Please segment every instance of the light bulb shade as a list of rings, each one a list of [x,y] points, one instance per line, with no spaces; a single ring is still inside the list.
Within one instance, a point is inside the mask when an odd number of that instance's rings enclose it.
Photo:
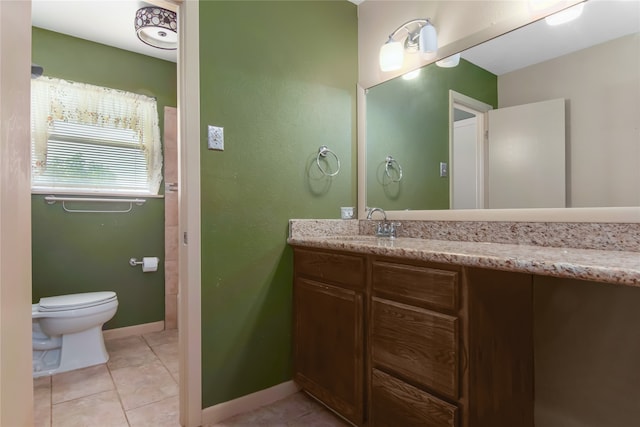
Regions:
[[[381,47],[379,57],[379,61],[380,69],[384,72],[392,71],[400,69],[402,67],[404,56],[404,48],[401,42],[388,41]]]
[[[178,34],[177,33],[177,16],[175,12],[157,7],[145,7],[137,10],[134,24],[137,36],[144,43],[157,48],[168,50],[173,50],[177,49]]]
[[[419,48],[420,52],[425,59],[429,59],[435,57],[437,53],[437,34],[434,26],[428,23],[420,29]]]
[[[451,68],[455,67],[459,64],[460,58],[460,54],[458,53],[453,55],[436,62],[436,65],[443,68]]]

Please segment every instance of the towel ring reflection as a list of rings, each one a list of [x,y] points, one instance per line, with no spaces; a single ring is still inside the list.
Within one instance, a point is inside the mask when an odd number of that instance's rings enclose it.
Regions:
[[[318,154],[316,158],[316,163],[323,175],[330,177],[336,176],[340,170],[340,161],[337,155],[326,146],[324,145],[319,148]],[[321,157],[324,158],[328,155],[326,154],[332,154],[335,159],[337,163],[337,170],[332,173],[327,172],[327,170],[322,167],[320,161]]]
[[[393,182],[399,182],[401,181],[403,176],[403,172],[402,168],[398,162],[390,155],[386,157],[385,162],[385,173],[389,179]],[[398,171],[398,175],[397,178],[392,177],[392,176],[389,170],[390,168],[394,168],[393,164],[395,163],[395,169],[396,167]]]

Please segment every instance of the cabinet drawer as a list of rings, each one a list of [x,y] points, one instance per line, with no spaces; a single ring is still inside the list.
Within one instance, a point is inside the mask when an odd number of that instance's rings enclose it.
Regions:
[[[407,427],[419,426],[440,427],[454,427],[458,425],[458,410],[456,406],[435,397],[394,377],[376,369],[373,368],[371,382],[371,425],[377,427],[387,426],[392,427],[400,426]]]
[[[419,308],[374,297],[372,301],[371,314],[371,359],[374,366],[384,367],[415,383],[419,384],[453,399],[458,399],[458,361],[459,357],[458,344],[458,318]]]
[[[373,290],[375,294],[382,295],[405,302],[421,306],[427,306],[431,308],[452,311],[456,310],[458,306],[458,272],[424,267],[391,263],[375,260],[372,264],[372,272]]]
[[[365,282],[365,261],[364,257],[336,253],[299,249],[295,249],[294,256],[294,267],[296,275],[302,275],[334,283],[345,285],[352,288],[363,289]]]

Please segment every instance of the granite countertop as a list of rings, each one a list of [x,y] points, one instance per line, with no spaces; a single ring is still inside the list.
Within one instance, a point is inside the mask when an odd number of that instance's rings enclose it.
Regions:
[[[409,259],[528,273],[564,278],[593,281],[640,287],[640,252],[587,249],[561,248],[516,244],[439,240],[401,237],[396,239],[378,238],[374,236],[349,234],[345,235],[306,236],[296,235],[287,240],[290,245],[349,251],[366,254],[400,257]]]

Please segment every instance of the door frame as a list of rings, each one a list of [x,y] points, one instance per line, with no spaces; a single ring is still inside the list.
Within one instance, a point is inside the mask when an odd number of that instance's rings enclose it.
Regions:
[[[476,209],[482,209],[486,204],[487,193],[486,186],[487,143],[488,111],[494,108],[490,105],[482,102],[468,96],[449,89],[449,208],[453,209],[453,170],[454,166],[453,149],[454,139],[455,109],[463,110],[476,116],[476,139],[477,143],[476,156],[476,169],[477,175],[476,184]]]
[[[178,165],[179,183],[178,187],[179,209],[179,283],[178,300],[180,419],[180,425],[187,427],[201,426],[202,420],[202,368],[201,345],[201,234],[200,211],[200,116],[199,29],[199,1],[179,1],[178,6],[178,28],[179,32],[178,65]]]
[[[189,237],[179,245],[179,308],[180,424],[186,427],[201,426],[202,414],[200,263],[200,165],[199,30],[199,2],[176,0],[150,0],[177,6],[179,23],[178,74],[178,113],[179,187],[179,228],[181,236]],[[12,266],[0,275],[0,304],[2,311],[0,318],[0,330],[7,328],[16,333],[0,333],[0,380],[6,388],[0,388],[1,421],[17,425],[32,424],[24,420],[33,419],[33,389],[31,373],[31,350],[29,334],[20,332],[30,330],[29,307],[31,303],[31,255],[30,238],[31,222],[30,215],[17,218],[16,214],[29,213],[31,200],[28,179],[22,180],[22,174],[27,173],[30,163],[28,150],[18,150],[25,144],[24,127],[28,128],[29,114],[22,114],[17,101],[11,117],[0,114],[0,129],[7,127],[7,145],[0,147],[16,155],[13,169],[0,168],[0,198],[14,203],[3,203],[0,215],[3,247],[15,247],[12,251],[0,251],[0,260],[3,266]],[[30,78],[25,65],[31,63],[31,0],[25,0],[18,2],[0,2],[0,19],[3,23],[0,33],[0,45],[12,43],[10,48],[0,50],[0,86],[2,98],[14,102],[17,88],[28,87]],[[24,280],[25,271],[29,271],[28,280]]]

